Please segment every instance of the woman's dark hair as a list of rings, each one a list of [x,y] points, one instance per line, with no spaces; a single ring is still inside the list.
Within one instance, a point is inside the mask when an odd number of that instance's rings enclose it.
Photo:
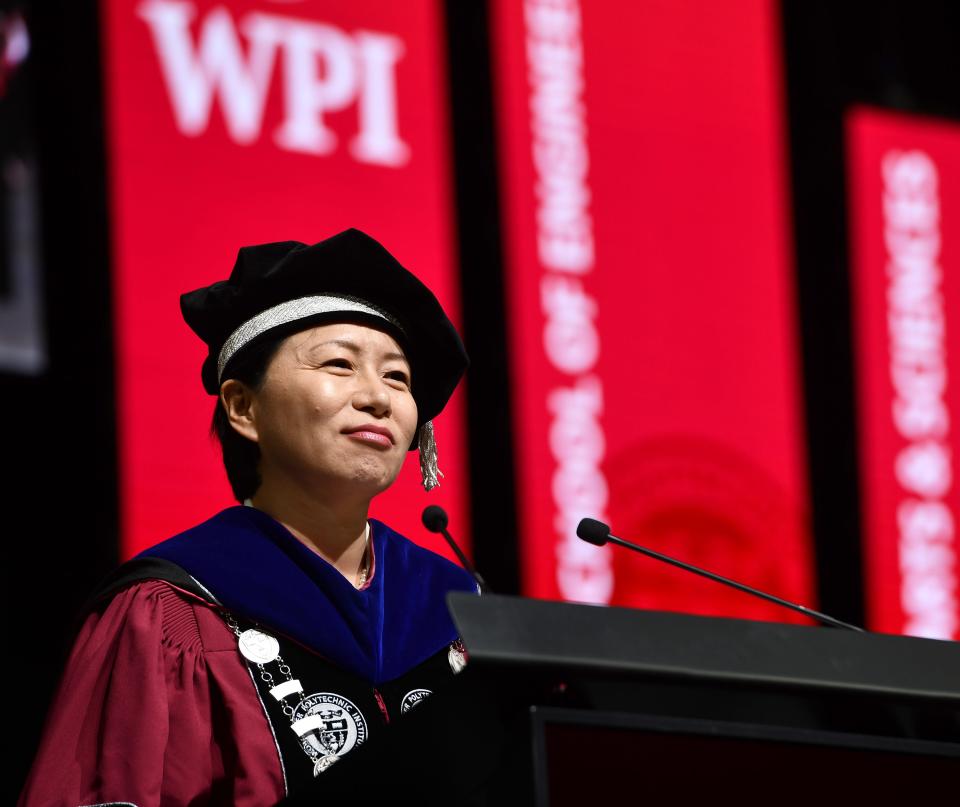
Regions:
[[[261,483],[259,471],[260,450],[256,443],[241,435],[234,429],[218,395],[215,405],[211,426],[211,434],[220,442],[225,470],[235,498],[241,503],[254,495]],[[242,382],[255,391],[259,390],[262,385],[268,365],[287,335],[268,336],[247,346],[229,362],[224,373],[223,379],[235,379]]]

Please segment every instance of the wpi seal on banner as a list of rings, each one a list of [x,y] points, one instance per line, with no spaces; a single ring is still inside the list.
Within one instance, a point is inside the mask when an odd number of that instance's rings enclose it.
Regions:
[[[608,460],[607,469],[611,485],[608,515],[617,535],[794,601],[809,600],[809,539],[803,502],[749,456],[733,446],[695,436],[677,435],[638,441],[624,447]],[[625,552],[614,555],[615,603],[622,605],[742,616],[783,618],[780,607],[759,603],[725,587],[704,583],[666,569],[646,559]]]

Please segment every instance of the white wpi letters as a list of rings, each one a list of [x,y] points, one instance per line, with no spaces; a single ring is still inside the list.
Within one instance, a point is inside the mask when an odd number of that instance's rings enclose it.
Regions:
[[[346,32],[328,24],[252,11],[236,23],[225,6],[216,6],[198,23],[195,39],[190,26],[196,15],[195,4],[181,0],[148,0],[138,6],[138,13],[150,29],[179,130],[187,136],[199,136],[207,130],[214,98],[218,96],[228,135],[239,144],[249,144],[260,138],[267,95],[276,64],[282,66],[283,120],[272,136],[281,149],[317,155],[331,154],[337,147],[337,136],[324,124],[324,115],[357,104],[358,132],[349,145],[350,153],[360,162],[399,167],[409,160],[409,149],[398,134],[395,68],[405,49],[397,36],[369,31]],[[245,49],[240,41],[241,35],[249,42]]]

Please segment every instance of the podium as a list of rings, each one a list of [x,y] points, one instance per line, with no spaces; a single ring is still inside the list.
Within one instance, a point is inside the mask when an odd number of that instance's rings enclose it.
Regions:
[[[288,806],[340,803],[552,807],[645,803],[689,804],[705,799],[734,799],[740,804],[776,804],[889,803],[938,793],[933,803],[953,803],[960,775],[960,643],[772,623],[531,600],[515,597],[450,593],[447,604],[469,654],[469,664],[447,689],[435,693],[394,723],[391,731],[355,750],[315,780],[313,790],[281,802]]]
[[[506,740],[512,748],[512,761],[501,776],[516,780],[501,793],[516,793],[516,803],[587,806],[613,797],[626,803],[665,799],[680,803],[703,797],[730,797],[744,803],[798,803],[842,792],[886,804],[897,797],[955,793],[960,776],[960,643],[791,625],[541,601],[491,595],[477,597],[456,592],[448,597],[449,608],[468,650],[470,675],[485,683],[494,700],[512,702],[516,715]]]

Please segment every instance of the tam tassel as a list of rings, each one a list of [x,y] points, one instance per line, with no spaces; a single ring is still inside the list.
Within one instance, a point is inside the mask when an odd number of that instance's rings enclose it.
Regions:
[[[420,426],[419,437],[419,457],[423,488],[428,491],[439,485],[439,477],[444,476],[438,466],[438,454],[433,425],[432,421],[427,421]]]

